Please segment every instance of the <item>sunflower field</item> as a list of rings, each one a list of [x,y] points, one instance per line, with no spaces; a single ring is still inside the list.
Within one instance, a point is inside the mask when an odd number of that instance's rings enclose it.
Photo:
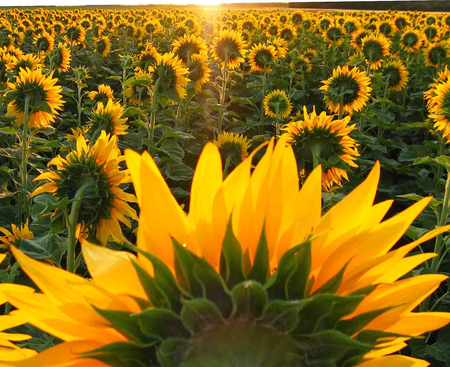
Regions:
[[[395,367],[450,366],[450,68],[450,14],[413,12],[355,12],[286,10],[247,10],[153,7],[0,9],[0,367],[86,367],[95,366],[138,367]]]

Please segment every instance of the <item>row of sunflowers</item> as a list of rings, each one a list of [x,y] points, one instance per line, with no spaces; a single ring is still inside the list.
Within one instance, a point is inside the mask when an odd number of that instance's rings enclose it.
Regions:
[[[450,159],[447,145],[450,140],[450,14],[411,12],[318,12],[298,10],[231,10],[139,7],[82,9],[0,9],[0,313],[0,366],[35,366],[298,367],[450,366],[450,236]]]

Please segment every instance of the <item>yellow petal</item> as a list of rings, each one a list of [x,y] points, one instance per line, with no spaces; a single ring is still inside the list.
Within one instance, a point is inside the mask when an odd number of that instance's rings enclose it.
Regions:
[[[404,356],[400,355],[393,355],[391,356],[387,356],[370,360],[357,365],[357,367],[395,367],[425,367],[430,364],[426,361]]]

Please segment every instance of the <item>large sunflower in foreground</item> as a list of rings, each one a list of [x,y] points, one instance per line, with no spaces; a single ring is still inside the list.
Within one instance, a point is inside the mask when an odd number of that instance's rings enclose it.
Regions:
[[[11,99],[7,107],[7,116],[16,116],[16,123],[19,127],[24,122],[25,102],[28,95],[30,109],[28,112],[29,120],[28,125],[33,128],[45,128],[55,121],[55,117],[62,108],[63,102],[61,93],[63,88],[55,85],[58,79],[52,77],[53,73],[46,75],[42,74],[41,68],[33,71],[26,69],[20,69],[19,75],[16,78],[15,83],[8,83],[8,87],[12,90],[7,93],[7,97]]]
[[[328,115],[324,112],[317,116],[314,108],[312,113],[308,115],[306,107],[304,106],[302,120],[294,121],[289,123],[282,128],[286,133],[287,141],[291,143],[297,160],[304,168],[301,173],[303,176],[309,174],[312,170],[314,166],[314,159],[323,159],[327,161],[338,156],[346,165],[353,167],[358,167],[355,162],[356,157],[360,155],[357,148],[358,144],[349,134],[355,129],[355,125],[349,125],[351,118],[352,117],[348,116],[340,120],[336,119],[334,115]],[[341,182],[344,179],[348,180],[348,176],[346,170],[336,167],[328,167],[322,173],[322,183],[325,191],[329,191],[335,185],[342,186]]]
[[[325,96],[324,97],[327,107],[332,113],[338,113],[340,110],[342,100],[342,112],[351,115],[355,111],[359,112],[368,102],[372,89],[370,86],[370,79],[364,71],[360,71],[358,67],[350,68],[346,66],[342,67],[339,66],[333,70],[332,76],[328,80],[322,81],[324,85],[318,89],[324,91]],[[328,91],[330,87],[339,93],[337,96],[331,95]]]
[[[223,30],[219,32],[219,36],[214,39],[214,43],[212,48],[213,58],[219,62],[223,68],[225,65],[227,68],[232,70],[239,67],[245,60],[244,58],[247,52],[245,48],[246,44],[240,32],[227,30]]]
[[[92,281],[39,262],[12,248],[17,261],[41,292],[19,285],[1,284],[0,289],[17,310],[12,313],[65,341],[27,360],[5,365],[10,366],[48,366],[49,359],[56,365],[91,366],[241,366],[249,364],[270,367],[289,367],[319,364],[366,367],[391,366],[425,366],[427,362],[401,355],[387,355],[402,349],[409,338],[448,325],[450,314],[442,312],[411,312],[448,277],[438,274],[426,274],[403,278],[409,271],[437,254],[427,253],[405,257],[418,245],[448,230],[450,226],[437,228],[411,243],[391,250],[432,198],[425,198],[399,214],[382,221],[392,204],[391,199],[374,205],[380,173],[378,162],[365,181],[322,216],[321,167],[316,167],[299,191],[297,164],[292,148],[283,136],[275,147],[272,139],[259,163],[252,169],[253,153],[224,179],[219,149],[211,143],[204,147],[192,181],[190,210],[188,216],[180,207],[150,155],[127,151],[126,155],[141,210],[137,244],[138,256],[83,242],[82,250]]]
[[[51,160],[48,165],[56,168],[37,177],[35,181],[47,180],[48,182],[36,188],[32,194],[34,196],[44,193],[50,193],[59,199],[66,198],[73,199],[80,187],[87,183],[95,184],[95,189],[82,199],[78,220],[77,233],[79,238],[95,238],[102,244],[106,245],[108,240],[112,240],[118,243],[123,243],[124,239],[120,223],[121,222],[130,227],[131,223],[127,217],[137,219],[135,210],[130,207],[127,202],[136,202],[134,195],[126,193],[118,186],[130,182],[129,172],[125,170],[120,170],[119,163],[124,160],[117,145],[117,135],[110,136],[103,130],[94,144],[88,144],[83,136],[77,137],[76,148],[65,157],[59,155]]]

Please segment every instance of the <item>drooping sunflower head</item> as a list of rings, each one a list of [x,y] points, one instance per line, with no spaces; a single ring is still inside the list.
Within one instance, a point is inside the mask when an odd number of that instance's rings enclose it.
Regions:
[[[395,60],[384,64],[381,70],[382,75],[387,81],[389,85],[389,90],[398,91],[402,91],[408,82],[409,72],[403,62],[399,60]]]
[[[122,244],[124,240],[119,221],[130,227],[131,223],[127,217],[137,220],[136,213],[127,203],[136,201],[134,195],[125,193],[119,186],[130,181],[128,170],[120,170],[119,163],[124,159],[117,145],[117,136],[107,134],[103,130],[94,144],[88,144],[83,136],[78,137],[75,150],[71,151],[66,157],[57,156],[48,163],[55,168],[36,177],[35,181],[48,181],[34,190],[32,197],[44,193],[50,193],[59,199],[66,198],[73,199],[83,186],[86,190],[81,202],[78,220],[78,238],[88,237],[97,239],[101,244],[105,245],[109,239]]]
[[[97,102],[102,102],[106,103],[109,100],[114,98],[114,93],[112,89],[109,85],[104,84],[100,84],[97,88],[97,90],[92,91],[88,93],[88,97],[92,100],[93,100]]]
[[[64,40],[68,45],[75,46],[82,43],[85,39],[86,33],[84,29],[76,23],[72,23],[67,29],[64,36]]]
[[[351,115],[355,111],[359,112],[367,103],[372,89],[370,86],[370,79],[364,71],[360,71],[359,67],[354,67],[350,70],[348,66],[341,67],[339,66],[333,70],[332,77],[322,82],[324,85],[318,89],[324,91],[324,99],[330,112],[334,113],[338,113],[342,107],[342,112]],[[329,91],[330,86],[332,88],[330,92]]]
[[[29,69],[33,71],[39,68],[44,68],[44,63],[42,55],[37,55],[30,53],[31,54],[26,54],[18,58],[12,56],[11,61],[8,65],[8,70],[14,73],[14,75],[18,75],[21,69]]]
[[[262,72],[271,70],[271,66],[278,61],[277,52],[276,48],[272,45],[259,43],[255,45],[250,49],[249,54],[249,61],[252,71],[258,71]]]
[[[432,44],[424,51],[425,55],[425,65],[432,67],[438,67],[448,63],[450,55],[449,45],[445,42],[437,42]]]
[[[232,70],[238,68],[245,60],[244,58],[247,52],[245,42],[240,32],[231,30],[221,30],[218,37],[215,37],[212,52],[213,50],[213,58],[219,62],[222,67],[226,67]]]
[[[390,52],[390,48],[391,44],[390,40],[380,34],[378,35],[371,35],[367,36],[361,40],[361,52],[363,55],[366,62],[372,69],[376,70],[380,68],[382,64],[384,59]]]
[[[202,86],[208,82],[212,71],[208,65],[208,58],[206,54],[195,54],[191,56],[191,61],[188,67],[189,71],[188,78],[194,83],[194,89],[196,93],[200,93]]]
[[[263,104],[265,112],[265,115],[278,119],[282,119],[286,118],[291,114],[292,110],[292,105],[285,91],[279,90],[274,90],[266,95],[264,99]]]
[[[185,35],[182,37],[180,37],[172,43],[172,48],[173,46],[172,52],[176,55],[182,60],[185,65],[188,65],[190,60],[191,56],[197,54],[206,54],[208,49],[205,40],[200,37],[190,34],[192,35]]]
[[[233,168],[239,165],[248,155],[248,150],[251,145],[250,141],[247,137],[242,134],[236,134],[232,132],[223,132],[218,135],[217,140],[214,141],[214,143],[219,149],[220,154],[223,162],[228,162],[229,168]]]
[[[11,231],[5,228],[0,227],[0,232],[4,235],[0,237],[0,248],[8,248],[11,246],[17,246],[21,239],[30,239],[34,238],[33,232],[29,228],[29,223],[28,218],[24,225],[23,223],[19,226],[14,225],[16,224],[11,224]]]
[[[58,45],[53,52],[52,59],[53,64],[55,68],[59,71],[63,72],[67,72],[70,68],[71,62],[71,53],[70,49],[68,45],[64,43],[58,43]]]
[[[149,44],[147,44],[145,48],[137,57],[137,66],[135,67],[135,71],[140,73],[144,73],[149,71],[149,68],[154,66],[156,64],[157,60],[159,54],[157,50],[153,45]]]
[[[48,126],[55,121],[55,117],[61,109],[64,102],[61,95],[62,89],[60,86],[56,86],[58,79],[53,78],[53,73],[45,76],[40,68],[33,71],[28,69],[20,69],[19,75],[15,77],[15,83],[8,83],[8,87],[12,90],[7,93],[7,97],[12,101],[8,103],[7,111],[7,115],[16,117],[15,121],[18,126],[23,125],[26,100],[29,99],[28,123],[30,127],[35,129],[44,128]]]
[[[115,102],[111,99],[108,99],[106,105],[102,102],[98,102],[95,111],[92,112],[90,119],[90,128],[87,133],[87,134],[93,143],[103,130],[110,135],[125,135],[128,127],[126,124],[128,118],[122,118],[124,111],[124,109],[119,102]]]
[[[109,38],[105,36],[102,36],[96,43],[95,48],[98,53],[104,57],[105,57],[110,53],[111,49],[111,42]]]
[[[350,135],[356,125],[349,125],[351,118],[352,117],[348,116],[340,120],[334,120],[335,115],[328,115],[324,112],[317,116],[315,109],[309,115],[305,105],[303,111],[303,119],[289,123],[282,128],[285,132],[287,140],[291,144],[302,175],[308,176],[312,171],[315,166],[313,165],[323,161],[324,165],[322,176],[322,183],[324,191],[330,191],[335,185],[342,186],[342,179],[348,180],[347,171],[338,167],[334,167],[326,162],[334,161],[338,156],[344,164],[353,167],[358,167],[355,162],[356,157],[360,155],[357,148],[359,144]]]
[[[158,54],[156,66],[150,66],[149,70],[152,80],[152,85],[155,85],[159,79],[159,91],[173,91],[177,94],[179,99],[183,99],[186,95],[186,87],[189,81],[189,80],[185,75],[189,73],[189,69],[183,66],[182,60],[177,57],[174,53],[166,53],[162,55]]]
[[[408,27],[404,29],[400,39],[400,47],[405,50],[411,52],[416,52],[419,50],[423,43],[423,35],[417,30],[411,27]]]
[[[283,26],[279,28],[278,32],[278,36],[288,43],[291,43],[296,39],[297,35],[297,31],[295,27],[290,24],[284,24]]]
[[[37,53],[42,53],[46,54],[50,52],[54,49],[55,45],[55,40],[53,36],[46,32],[45,32],[41,35],[39,35],[35,37],[33,43],[36,47]]]

